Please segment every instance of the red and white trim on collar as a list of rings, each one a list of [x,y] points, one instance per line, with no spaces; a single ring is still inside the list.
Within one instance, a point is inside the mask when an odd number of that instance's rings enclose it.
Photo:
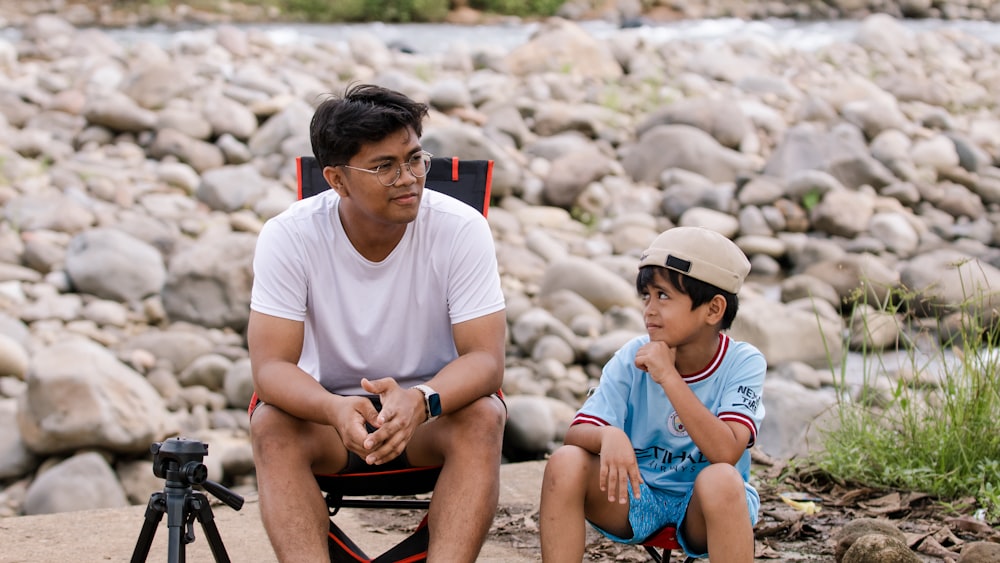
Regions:
[[[727,334],[719,332],[719,345],[713,357],[707,365],[699,371],[692,374],[682,374],[681,376],[684,381],[690,385],[708,378],[719,368],[731,342]]]

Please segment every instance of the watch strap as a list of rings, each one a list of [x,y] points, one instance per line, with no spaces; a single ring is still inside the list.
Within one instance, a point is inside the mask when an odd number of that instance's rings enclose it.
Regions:
[[[426,418],[425,422],[429,422],[437,418],[441,413],[440,395],[430,387],[427,385],[421,384],[413,387],[415,389],[419,390],[423,393]]]

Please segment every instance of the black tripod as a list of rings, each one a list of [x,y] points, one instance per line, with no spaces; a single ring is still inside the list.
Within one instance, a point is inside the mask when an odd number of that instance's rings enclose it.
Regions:
[[[166,480],[164,491],[152,494],[147,505],[144,522],[130,563],[145,562],[158,524],[166,512],[169,537],[168,542],[168,563],[182,563],[186,561],[185,546],[195,540],[193,524],[195,517],[201,524],[216,562],[229,563],[229,558],[218,531],[207,495],[192,489],[192,484],[200,485],[235,510],[241,510],[244,500],[241,496],[219,484],[207,479],[207,469],[202,463],[203,457],[207,454],[208,446],[200,441],[181,438],[174,438],[152,444],[151,451],[154,455],[153,471],[156,476]],[[188,530],[182,537],[182,529],[185,525]]]

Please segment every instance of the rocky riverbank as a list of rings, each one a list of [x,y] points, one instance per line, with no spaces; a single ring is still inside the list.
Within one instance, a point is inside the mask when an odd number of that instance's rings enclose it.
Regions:
[[[1000,21],[1000,3],[990,0],[793,0],[771,1],[715,0],[567,0],[557,11],[556,16],[575,21],[599,19],[627,27],[648,23],[695,19],[738,18],[744,20],[762,20],[772,18],[803,20],[861,19],[877,13],[886,14],[898,18]],[[32,18],[44,14],[56,14],[79,27],[117,28],[159,26],[179,28],[202,25],[291,22],[302,21],[303,15],[284,12],[273,1],[270,6],[257,2],[196,0],[191,2],[168,0],[157,2],[106,2],[98,0],[0,0],[0,27],[23,25]],[[458,1],[445,18],[446,23],[469,25],[500,22],[517,23],[519,18],[487,13],[468,7],[468,2]]]
[[[529,42],[511,52],[456,43],[440,54],[402,53],[367,33],[279,44],[263,33],[222,24],[174,36],[166,45],[118,42],[100,29],[77,27],[64,17],[46,14],[27,17],[17,39],[0,41],[0,359],[0,514],[33,514],[141,503],[163,483],[152,474],[148,444],[180,433],[210,443],[210,476],[245,491],[254,487],[244,408],[252,385],[244,340],[255,232],[295,198],[294,157],[309,152],[307,126],[316,97],[356,80],[383,83],[432,104],[423,144],[433,154],[495,159],[493,226],[508,307],[509,339],[505,390],[510,401],[509,448],[511,459],[544,455],[614,350],[643,329],[632,282],[638,252],[659,232],[673,225],[706,225],[734,238],[753,260],[733,336],[760,346],[770,363],[759,446],[772,457],[789,458],[817,442],[805,429],[834,401],[827,359],[841,357],[841,343],[878,349],[898,342],[901,326],[875,307],[851,323],[841,304],[861,286],[879,301],[893,288],[908,287],[946,326],[971,290],[977,293],[976,312],[989,319],[997,307],[990,289],[1000,287],[1000,47],[952,29],[914,33],[886,14],[865,18],[852,40],[805,52],[757,38],[718,42],[656,41],[628,29],[598,40],[565,18],[547,21]],[[909,376],[890,365],[888,377]]]

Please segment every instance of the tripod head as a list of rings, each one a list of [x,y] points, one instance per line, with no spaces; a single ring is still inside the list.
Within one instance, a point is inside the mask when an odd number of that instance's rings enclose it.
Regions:
[[[193,485],[200,485],[235,510],[241,510],[244,501],[242,497],[218,483],[207,479],[207,468],[202,462],[208,451],[208,445],[197,440],[179,437],[169,439],[163,442],[156,442],[151,445],[150,449],[153,454],[153,472],[155,476],[165,479],[168,487],[187,488]]]
[[[184,486],[203,483],[207,478],[207,469],[202,462],[208,451],[208,446],[200,441],[181,438],[173,438],[163,442],[156,442],[151,445],[150,450],[154,454],[153,463],[153,471],[155,476],[179,483]]]

